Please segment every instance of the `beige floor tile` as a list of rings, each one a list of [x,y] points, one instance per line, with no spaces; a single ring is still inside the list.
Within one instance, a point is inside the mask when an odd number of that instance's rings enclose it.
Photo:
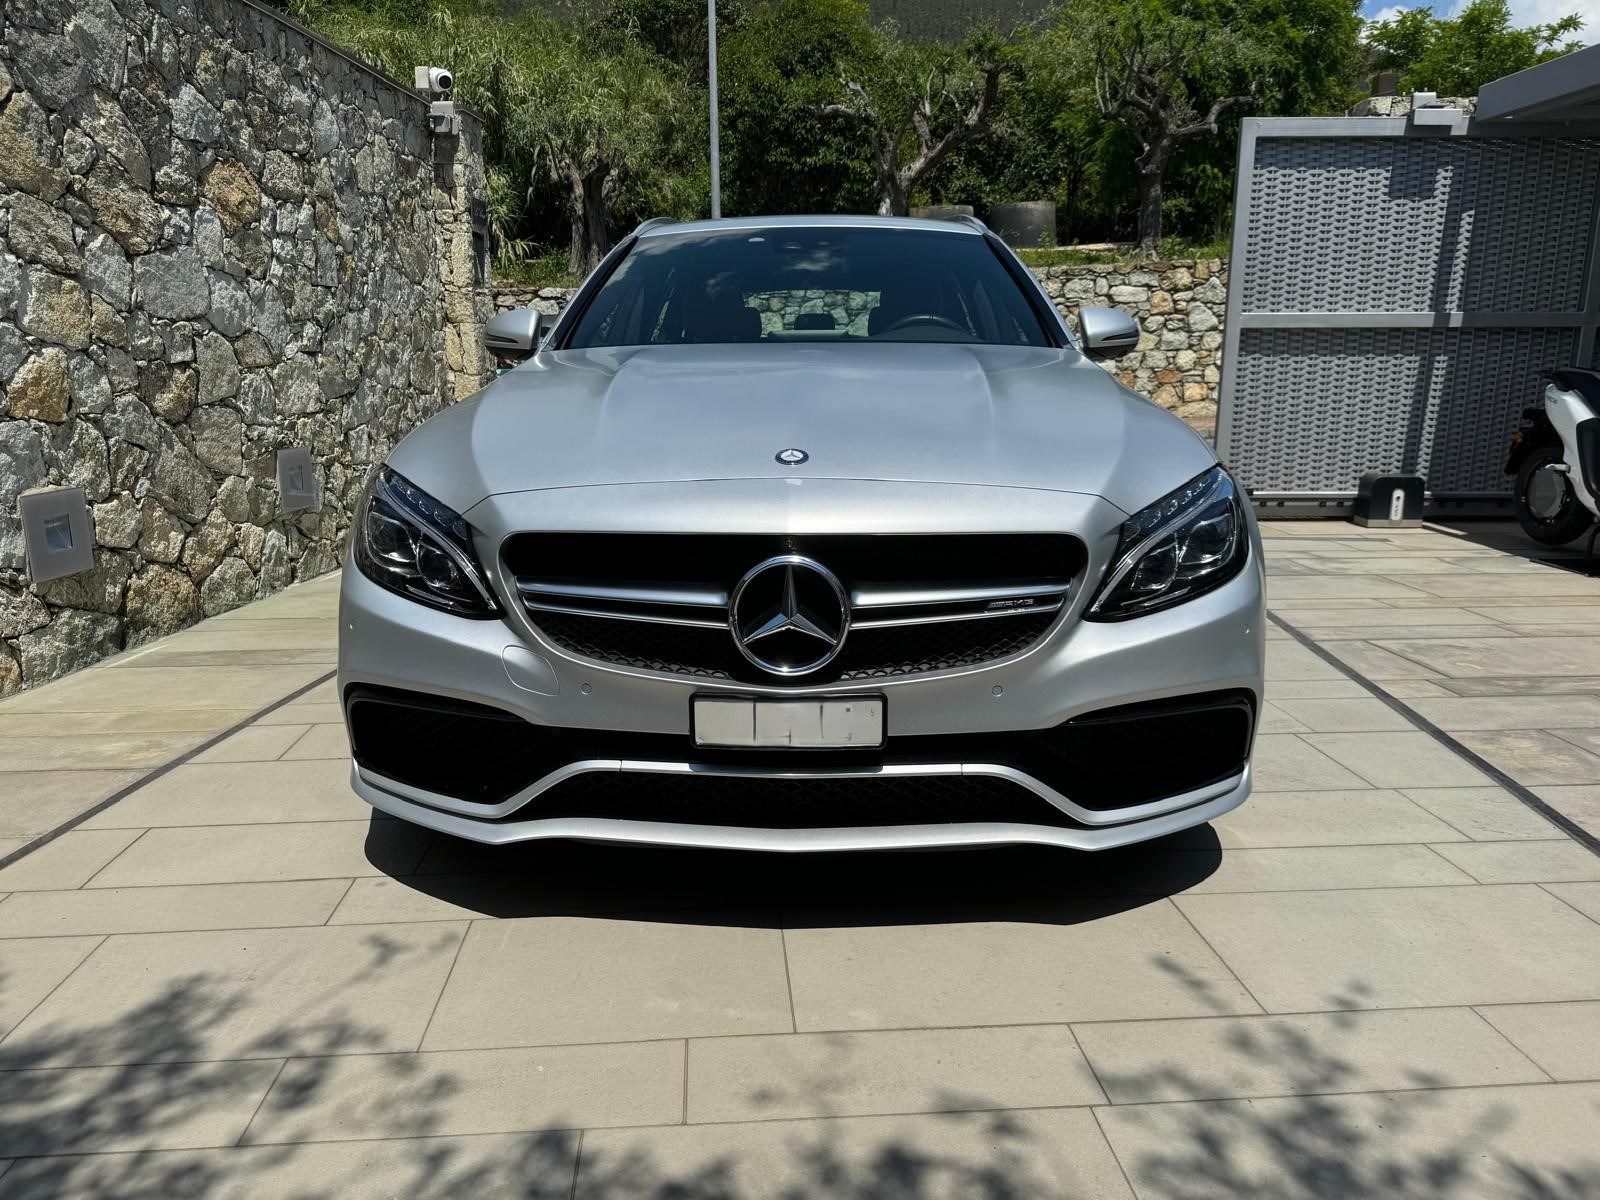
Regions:
[[[1273,703],[1286,699],[1307,698],[1365,698],[1370,694],[1359,684],[1351,679],[1335,679],[1304,680],[1294,681],[1275,680],[1270,683],[1267,693]]]
[[[1600,927],[1533,885],[1472,886],[1183,896],[1174,901],[1269,1012],[1296,1012],[1338,1008],[1414,1007],[1600,998]]]
[[[1439,679],[1440,685],[1453,694],[1468,697],[1493,697],[1519,695],[1600,695],[1600,676],[1584,675],[1575,676],[1517,675],[1505,676]]]
[[[1553,721],[1544,721],[1538,723],[1542,728],[1555,731],[1559,737],[1592,754],[1600,754],[1600,722],[1600,714],[1594,710],[1600,710],[1600,698],[1585,698],[1594,700],[1595,709],[1589,714],[1595,718],[1585,722],[1580,726],[1573,722],[1560,723]],[[1600,775],[1595,778],[1600,781]]]
[[[95,937],[61,937],[57,938],[0,941],[0,967],[3,971],[4,986],[0,990],[0,1038],[4,1038],[98,946],[102,939]]]
[[[22,1155],[44,1155],[76,1152],[131,1151],[232,1145],[242,1135],[280,1068],[279,1060],[245,1061],[12,1071],[0,1071],[0,1111],[4,1112],[7,1151]]]
[[[348,888],[349,880],[331,879],[272,883],[229,884],[165,887],[90,888],[62,891],[17,892],[0,904],[0,937],[53,937],[70,934],[100,934],[260,928],[324,924]]]
[[[0,891],[54,890],[79,887],[132,844],[143,831],[135,829],[119,830],[93,830],[73,829],[34,850],[25,857],[0,870]]]
[[[1173,895],[1170,881],[1175,878],[1194,879],[1181,893],[1256,892],[1465,884],[1473,882],[1473,876],[1446,861],[1425,845],[1356,845],[1288,848],[1230,849],[1218,859],[1214,852],[1199,850],[1156,851],[1131,860],[1125,872],[1108,871],[1117,892],[1124,895]],[[1215,869],[1206,875],[1205,865],[1215,858]]]
[[[1133,1200],[1092,1114],[1083,1108],[668,1127],[663,1129],[587,1132],[572,1200],[613,1200],[618,1197],[736,1197],[740,1200],[840,1200],[875,1197],[909,1200],[1002,1200]]]
[[[1356,699],[1282,699],[1274,702],[1308,731],[1321,732],[1357,732],[1411,730],[1415,728],[1407,718],[1376,698],[1370,697]]]
[[[243,668],[277,667],[293,665],[315,665],[330,669],[338,662],[335,648],[271,648],[196,649],[177,642],[130,656],[117,664],[119,669],[182,668],[210,667],[232,670]]]
[[[1299,733],[1308,731],[1306,727],[1290,716],[1278,705],[1267,701],[1262,708],[1257,729],[1259,733],[1271,734],[1278,733]]]
[[[1559,836],[1557,828],[1510,793],[1498,787],[1471,787],[1467,788],[1442,788],[1404,789],[1403,795],[1473,840],[1496,841],[1515,839],[1546,839]],[[1438,841],[1443,839],[1428,838],[1419,840]]]
[[[1141,1200],[1239,1200],[1242,1196],[1282,1200],[1368,1200],[1405,1195],[1441,1200],[1530,1200],[1534,1197],[1581,1197],[1593,1192],[1600,1179],[1600,1088],[1594,1085],[1534,1084],[1315,1099],[1233,1100],[1112,1107],[1099,1112],[1103,1129]]]
[[[1545,884],[1545,890],[1555,895],[1579,911],[1600,923],[1600,883]]]
[[[659,920],[557,917],[475,923],[430,1026],[424,1050],[514,1045],[537,1045],[787,1031],[792,1028],[781,935],[776,927],[718,924],[710,914],[701,925],[680,917]]]
[[[1101,1103],[1106,1100],[1067,1025],[911,1030],[697,1039],[689,1043],[687,1117],[689,1123],[791,1118],[1069,1106]]]
[[[1411,707],[1430,722],[1447,731],[1478,730],[1557,729],[1576,731],[1600,725],[1600,697],[1562,695],[1558,696],[1510,696],[1487,702],[1480,698],[1453,697],[1438,699],[1419,699],[1411,703]]]
[[[145,773],[138,770],[47,771],[0,772],[0,836],[25,838],[40,835],[76,816],[140,778]]]
[[[39,1200],[43,1197],[94,1200],[191,1200],[410,1200],[527,1198],[531,1200],[566,1200],[571,1189],[579,1135],[542,1133],[155,1152],[24,1159],[0,1178],[0,1200]]]
[[[1536,604],[1509,606],[1472,606],[1471,611],[1498,622],[1513,625],[1527,625],[1578,626],[1590,629],[1600,627],[1600,604],[1589,603],[1577,597],[1569,597],[1574,603],[1543,606]]]
[[[1365,678],[1385,685],[1391,680],[1438,679],[1442,673],[1384,648],[1365,641],[1341,641],[1330,643],[1325,647],[1343,663]]]
[[[163,667],[129,670],[102,664],[8,698],[5,702],[7,713],[142,711],[148,709],[187,708],[210,701],[229,708],[243,708],[252,711],[268,705],[327,673],[327,668],[317,665],[239,669]]]
[[[246,1144],[342,1140],[680,1123],[684,1099],[684,1042],[670,1041],[295,1059],[288,1064],[243,1139]]]
[[[372,809],[351,791],[348,764],[318,762],[186,763],[151,781],[87,823],[88,828],[245,824],[286,821],[356,820],[365,818]]]
[[[57,736],[0,736],[0,768],[9,773],[49,772],[59,770],[135,769],[148,770],[161,765],[207,740],[204,732],[172,733],[106,733]]]
[[[92,879],[93,888],[342,878],[414,870],[432,834],[407,822],[354,820],[251,825],[158,828],[149,830],[135,847]]]
[[[1361,623],[1386,626],[1417,626],[1425,629],[1443,625],[1472,625],[1493,626],[1494,618],[1463,608],[1402,609],[1365,605],[1359,608],[1335,608],[1321,609],[1314,607],[1295,608],[1290,620],[1299,629],[1314,636],[1324,627],[1346,628]]]
[[[1576,637],[1537,638],[1524,637],[1515,639],[1464,639],[1457,641],[1393,641],[1384,643],[1387,648],[1416,660],[1444,675],[1465,677],[1480,676],[1527,676],[1531,675],[1588,676],[1600,674],[1600,639]]]
[[[1367,781],[1333,760],[1298,735],[1278,734],[1264,734],[1256,736],[1252,754],[1253,785],[1264,790],[1280,791],[1333,790],[1364,787]]]
[[[338,627],[331,612],[309,617],[252,619],[247,622],[209,619],[183,630],[180,636],[169,637],[154,646],[160,649],[174,646],[194,651],[337,647]]]
[[[802,1031],[1040,1023],[1060,1021],[1251,1012],[1257,1007],[1226,968],[1167,901],[1126,907],[1111,901],[1066,901],[1054,904],[989,905],[969,913],[908,908],[904,924],[851,927],[849,913],[815,913],[799,927],[792,921],[785,934],[797,1025]]]
[[[1524,785],[1560,784],[1590,785],[1600,778],[1600,758],[1572,744],[1556,734],[1537,730],[1463,731],[1457,739]]]
[[[1600,880],[1600,856],[1573,840],[1563,837],[1551,840],[1524,840],[1501,842],[1480,841],[1436,846],[1438,852],[1482,883],[1569,882]]]
[[[14,712],[9,705],[0,705],[0,736],[48,736],[110,732],[120,734],[195,732],[213,734],[251,717],[252,710],[242,708],[182,707],[110,712],[68,712],[64,711]]]
[[[257,725],[248,726],[189,760],[191,764],[236,763],[244,762],[255,763],[275,761],[312,726],[284,724],[267,726]]]
[[[1600,1001],[1482,1007],[1478,1010],[1484,1018],[1555,1079],[1565,1081],[1600,1079]]]
[[[1301,1095],[1547,1081],[1547,1076],[1468,1008],[1447,1008],[1142,1022],[1079,1024],[1072,1028],[1113,1103]]]
[[[316,724],[285,753],[284,760],[298,760],[331,759],[347,765],[351,754],[349,741],[344,724],[340,722]]]
[[[1346,791],[1254,792],[1246,804],[1211,823],[1223,848],[1399,844],[1446,841],[1466,835],[1393,790],[1364,789]]]
[[[256,727],[283,724],[320,724],[341,722],[343,718],[341,706],[334,700],[319,701],[299,700],[265,714],[255,721]]]
[[[1447,689],[1442,683],[1429,679],[1387,679],[1378,684],[1388,695],[1404,701],[1420,698],[1448,698],[1455,694]]]
[[[1489,782],[1488,777],[1449,749],[1421,731],[1406,732],[1325,734],[1305,734],[1303,740],[1376,786],[1382,788],[1411,788],[1465,786],[1480,786]]]
[[[1320,602],[1327,599],[1347,599],[1351,600],[1388,599],[1399,597],[1418,597],[1426,594],[1417,588],[1373,575],[1363,576],[1347,575],[1333,578],[1320,576],[1286,577],[1274,579],[1268,589],[1269,601],[1307,599]]]
[[[82,1066],[286,1057],[415,1049],[458,950],[465,925],[430,924],[412,931],[393,926],[166,933],[113,936],[0,1044],[0,1066]]]
[[[1295,681],[1343,678],[1338,669],[1297,643],[1290,641],[1269,643],[1266,650],[1266,675],[1269,683],[1276,680]]]
[[[1533,786],[1534,793],[1563,815],[1594,835],[1600,838],[1600,785],[1546,785]]]
[[[1490,606],[1502,604],[1503,599],[1516,596],[1531,596],[1543,600],[1551,596],[1564,595],[1585,597],[1591,602],[1600,592],[1600,586],[1593,580],[1555,568],[1545,568],[1512,573],[1488,575],[1482,572],[1430,576],[1408,580],[1413,588],[1437,596],[1453,598],[1457,603]]]
[[[1488,623],[1473,625],[1435,625],[1424,628],[1410,625],[1397,625],[1369,622],[1344,626],[1319,626],[1314,633],[1318,641],[1327,645],[1353,641],[1380,642],[1394,639],[1515,638],[1519,633],[1509,628]]]

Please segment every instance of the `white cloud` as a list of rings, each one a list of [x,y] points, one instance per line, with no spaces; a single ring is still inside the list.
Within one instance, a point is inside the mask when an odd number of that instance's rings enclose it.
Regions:
[[[1523,27],[1534,24],[1549,24],[1571,13],[1577,13],[1584,22],[1584,27],[1576,36],[1587,45],[1600,44],[1600,0],[1509,0],[1514,24]],[[1375,8],[1365,14],[1365,19],[1372,22],[1391,20],[1418,4],[1390,4]],[[1464,6],[1465,0],[1436,0],[1430,6],[1437,15],[1454,15]]]
[[[1366,16],[1366,20],[1375,23],[1391,21],[1407,10],[1409,6],[1395,5],[1377,9]]]

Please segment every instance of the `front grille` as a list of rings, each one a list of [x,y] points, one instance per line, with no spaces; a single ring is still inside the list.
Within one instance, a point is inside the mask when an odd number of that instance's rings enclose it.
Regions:
[[[669,535],[524,533],[506,539],[502,556],[534,623],[553,643],[574,654],[606,663],[688,677],[799,685],[892,677],[971,666],[1015,655],[1033,646],[1057,619],[1086,560],[1082,543],[1067,535]],[[851,625],[839,655],[824,669],[783,677],[760,669],[741,655],[730,629],[730,605],[740,580],[756,565],[787,554],[819,562],[836,576],[847,593]]]
[[[540,795],[521,815],[543,818],[576,817],[781,829],[924,825],[981,822],[1071,825],[1066,815],[1024,787],[994,777],[851,777],[794,779],[627,772],[586,774],[566,780]]]
[[[883,748],[838,750],[738,750],[695,747],[688,736],[541,726],[487,706],[392,689],[354,685],[345,696],[355,760],[366,770],[413,787],[481,804],[500,803],[564,765],[591,759],[681,763],[728,769],[873,770],[881,766],[972,763],[1011,766],[1092,811],[1112,811],[1188,792],[1237,776],[1248,759],[1255,722],[1250,693],[1218,692],[1100,710],[1044,730],[925,736],[891,735]],[[873,783],[901,798],[914,818],[895,821],[826,817],[844,824],[919,823],[968,820],[1055,821],[1060,812],[1016,784],[973,775],[843,778],[738,779],[749,791],[752,821],[779,794],[817,797],[793,801],[821,820],[841,787]],[[657,794],[624,782],[601,786],[617,772],[577,776],[540,796],[513,819],[553,815],[617,815],[620,793]],[[650,774],[665,796],[709,786],[719,798],[736,792],[728,776]],[[984,797],[986,816],[959,815],[971,796]],[[656,809],[638,819],[687,820]],[[597,807],[579,812],[574,797],[594,797]],[[995,808],[991,798],[1004,793],[1011,796],[1012,808]],[[885,804],[881,795],[868,789],[853,793]],[[547,800],[560,790],[563,808],[553,810]],[[712,823],[746,824],[726,814]]]
[[[815,685],[827,682],[886,678],[980,664],[1021,652],[1031,646],[1055,621],[1057,613],[1049,613],[983,620],[942,622],[911,626],[852,630],[839,657],[826,669],[798,680],[781,680],[761,674],[739,654],[727,629],[636,622],[570,614],[541,613],[535,618],[540,629],[557,644],[581,656],[624,666],[698,678]]]

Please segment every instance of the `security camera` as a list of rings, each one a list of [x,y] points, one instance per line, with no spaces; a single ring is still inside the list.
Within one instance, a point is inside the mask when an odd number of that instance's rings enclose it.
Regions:
[[[448,97],[453,89],[453,75],[448,69],[435,67],[418,66],[414,68],[414,83],[417,90],[427,92],[434,97]]]
[[[455,103],[451,101],[436,101],[430,103],[429,126],[430,132],[436,136],[451,136],[458,132]]]

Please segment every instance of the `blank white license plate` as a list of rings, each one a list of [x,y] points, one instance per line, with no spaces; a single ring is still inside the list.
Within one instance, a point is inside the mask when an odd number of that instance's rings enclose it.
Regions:
[[[695,745],[720,747],[871,748],[884,745],[884,700],[883,696],[839,697],[782,700],[701,695],[692,700],[693,730]]]

